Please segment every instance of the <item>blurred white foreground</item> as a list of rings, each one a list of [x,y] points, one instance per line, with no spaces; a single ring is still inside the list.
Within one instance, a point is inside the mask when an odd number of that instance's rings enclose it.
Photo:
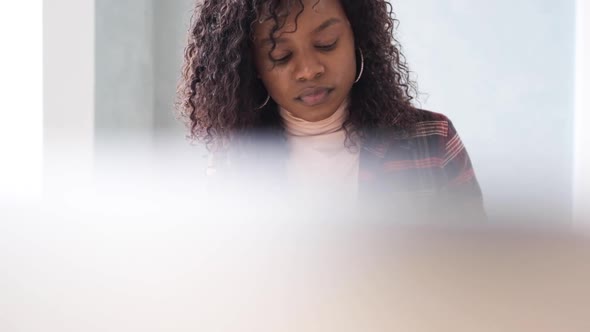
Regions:
[[[454,331],[590,331],[590,243],[586,233],[564,228],[498,224],[451,226],[372,221],[320,198],[301,202],[266,194],[264,188],[251,187],[230,197],[210,197],[202,186],[204,158],[193,149],[176,149],[164,144],[152,150],[129,146],[98,148],[91,179],[68,167],[67,157],[53,178],[47,178],[44,198],[38,201],[18,201],[4,197],[0,211],[0,331],[220,331]]]

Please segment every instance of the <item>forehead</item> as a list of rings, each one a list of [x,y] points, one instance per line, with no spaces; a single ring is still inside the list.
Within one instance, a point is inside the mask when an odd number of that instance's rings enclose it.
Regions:
[[[346,15],[339,0],[282,0],[280,6],[274,10],[278,18],[278,22],[280,29],[276,31],[275,36],[285,33],[309,33],[327,19],[336,18],[347,21]],[[267,4],[260,8],[260,16],[253,25],[253,33],[255,40],[267,37],[277,22],[273,19]]]

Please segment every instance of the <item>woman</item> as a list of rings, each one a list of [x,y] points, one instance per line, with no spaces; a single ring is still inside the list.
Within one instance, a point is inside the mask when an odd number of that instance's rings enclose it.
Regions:
[[[322,188],[329,188],[348,199],[358,199],[372,208],[383,208],[394,202],[412,202],[411,208],[439,218],[443,211],[454,219],[458,216],[483,217],[481,193],[467,153],[452,124],[444,115],[415,108],[412,104],[414,88],[408,77],[408,69],[393,34],[395,23],[390,4],[384,0],[363,1],[351,0],[204,0],[197,3],[190,30],[179,94],[179,109],[189,125],[192,137],[206,143],[212,155],[209,173],[225,174],[238,170],[248,174],[262,168],[265,174],[271,169],[283,185],[310,193]]]

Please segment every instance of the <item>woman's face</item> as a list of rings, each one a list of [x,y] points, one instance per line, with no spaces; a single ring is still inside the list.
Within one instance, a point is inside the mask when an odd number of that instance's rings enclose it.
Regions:
[[[263,12],[263,22],[254,23],[254,48],[256,69],[268,92],[273,100],[296,116],[308,121],[319,121],[332,115],[347,97],[355,80],[356,66],[354,39],[352,29],[339,0],[303,0],[304,9],[297,18],[297,14],[302,10],[299,1],[295,1],[282,29],[275,33],[276,47],[269,56],[272,45],[269,39],[269,34],[274,24],[274,20],[268,18],[267,14]]]

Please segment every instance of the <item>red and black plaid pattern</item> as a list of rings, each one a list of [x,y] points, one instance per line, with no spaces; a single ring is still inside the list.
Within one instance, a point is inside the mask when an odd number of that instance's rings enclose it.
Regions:
[[[359,184],[361,198],[371,202],[378,201],[382,206],[388,199],[403,199],[404,204],[408,204],[408,197],[412,197],[413,209],[419,208],[430,209],[454,218],[458,216],[481,219],[485,216],[480,188],[467,152],[452,122],[444,115],[418,109],[420,121],[415,124],[415,128],[404,135],[392,135],[391,139],[373,144],[364,144],[361,153]]]

